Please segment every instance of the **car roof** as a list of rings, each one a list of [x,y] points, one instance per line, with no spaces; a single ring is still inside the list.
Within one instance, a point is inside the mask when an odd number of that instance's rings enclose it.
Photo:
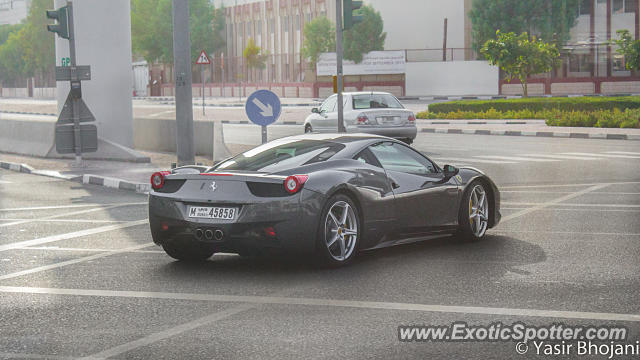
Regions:
[[[359,141],[374,140],[393,140],[393,139],[383,136],[371,134],[359,133],[351,133],[347,134],[343,133],[315,133],[311,134],[298,135],[289,137],[287,139],[304,140],[309,140],[326,141],[340,143],[347,143]]]
[[[343,92],[343,95],[366,95],[370,94],[381,95],[392,95],[392,96],[394,95],[388,92],[374,91],[359,91],[357,92]]]

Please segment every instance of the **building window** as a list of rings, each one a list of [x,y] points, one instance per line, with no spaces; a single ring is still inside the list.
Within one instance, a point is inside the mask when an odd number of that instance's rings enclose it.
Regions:
[[[298,14],[296,14],[295,21],[295,29],[298,30],[300,29],[300,15]]]
[[[625,0],[625,12],[628,13],[634,13],[636,10],[638,5],[638,1],[636,0]]]
[[[285,78],[286,80],[290,80],[290,68],[289,63],[286,63],[285,66]]]
[[[569,72],[590,72],[592,68],[591,56],[588,54],[571,54],[569,57]]]
[[[284,32],[288,32],[288,16],[283,16],[282,21],[282,31]]]
[[[626,67],[625,62],[624,56],[620,54],[615,54],[612,59],[612,70],[615,72],[627,71]]]
[[[581,0],[579,4],[579,15],[590,15],[591,13],[591,4],[592,0]]]
[[[612,13],[615,14],[619,14],[624,12],[624,0],[613,0],[613,6]]]
[[[306,20],[307,23],[311,21],[311,13],[307,13],[305,16]]]
[[[276,19],[272,18],[270,20],[270,33],[273,34],[275,33],[275,20]]]
[[[247,21],[246,26],[246,35],[247,37],[251,37],[251,22],[249,21]]]

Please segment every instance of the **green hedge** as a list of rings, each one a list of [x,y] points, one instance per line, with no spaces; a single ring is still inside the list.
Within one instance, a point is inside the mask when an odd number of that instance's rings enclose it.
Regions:
[[[429,104],[429,111],[437,113],[447,113],[460,111],[483,112],[487,111],[491,109],[504,112],[509,111],[519,111],[523,110],[534,111],[551,110],[553,109],[567,111],[586,111],[623,109],[636,109],[640,108],[640,96],[623,96],[621,97],[580,97],[558,98],[527,98],[511,99],[489,100],[462,100],[439,103]]]

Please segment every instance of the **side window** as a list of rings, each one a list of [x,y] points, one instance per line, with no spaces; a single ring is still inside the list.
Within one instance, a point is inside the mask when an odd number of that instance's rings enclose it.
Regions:
[[[437,172],[435,165],[425,157],[406,146],[397,143],[389,142],[384,142],[370,147],[371,152],[377,159],[385,169],[419,175],[425,175],[432,174]]]
[[[320,111],[324,113],[333,112],[336,104],[336,96],[331,96],[323,103],[320,109]]]
[[[371,152],[368,148],[367,148],[354,157],[355,160],[363,162],[376,167],[382,168],[382,166],[376,158]]]

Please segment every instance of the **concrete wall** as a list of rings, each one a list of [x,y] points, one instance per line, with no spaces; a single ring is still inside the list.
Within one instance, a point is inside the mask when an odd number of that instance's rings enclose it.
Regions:
[[[15,98],[28,98],[28,88],[0,88],[0,97]],[[56,98],[56,88],[33,88],[33,98],[50,99]]]
[[[439,95],[497,95],[499,83],[499,71],[497,67],[491,66],[486,61],[454,61],[450,62],[425,62],[407,63],[406,70],[406,96]]]

